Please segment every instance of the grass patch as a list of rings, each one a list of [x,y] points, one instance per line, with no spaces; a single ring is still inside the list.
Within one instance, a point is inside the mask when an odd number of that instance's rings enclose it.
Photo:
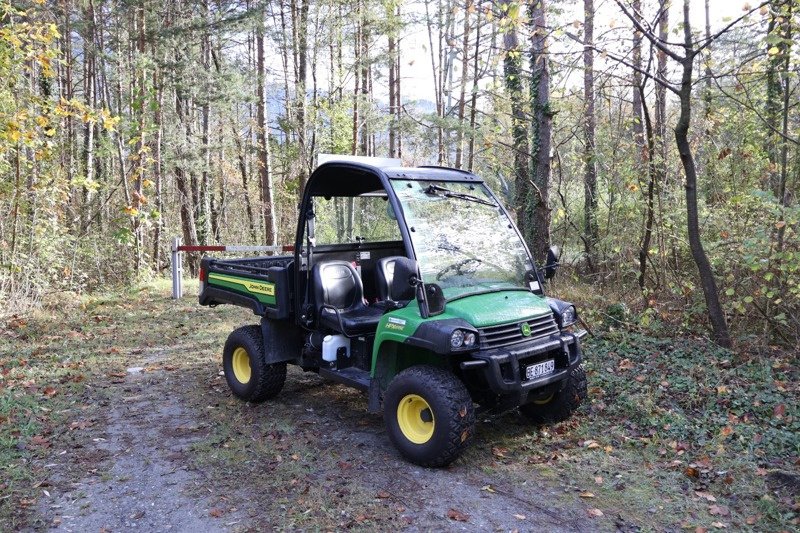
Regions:
[[[657,339],[638,334],[612,332],[588,341],[585,346],[591,401],[574,419],[560,425],[535,429],[528,433],[506,432],[497,443],[508,460],[501,462],[508,475],[524,478],[530,464],[551,467],[565,485],[604,513],[604,519],[621,529],[629,526],[661,529],[710,527],[761,530],[788,530],[798,526],[798,458],[800,454],[797,367],[790,354],[776,350],[771,357],[736,355],[698,339]],[[513,423],[510,414],[501,423]]]

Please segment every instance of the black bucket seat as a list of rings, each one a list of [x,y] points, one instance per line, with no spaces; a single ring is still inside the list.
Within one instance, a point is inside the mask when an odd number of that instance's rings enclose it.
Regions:
[[[378,323],[383,313],[382,309],[370,307],[364,301],[362,281],[357,271],[350,262],[337,260],[318,263],[313,267],[313,278],[315,298],[320,324],[349,336],[375,332]]]

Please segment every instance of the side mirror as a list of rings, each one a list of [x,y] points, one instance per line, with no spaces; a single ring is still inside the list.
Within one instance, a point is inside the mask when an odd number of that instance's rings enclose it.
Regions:
[[[408,258],[402,257],[398,257],[394,262],[394,271],[389,293],[390,298],[394,301],[408,301],[415,298],[416,291],[416,287],[420,282],[417,262]]]
[[[560,251],[558,246],[551,246],[547,252],[546,261],[544,267],[544,278],[549,280],[555,277],[556,269],[559,265],[559,261]]]

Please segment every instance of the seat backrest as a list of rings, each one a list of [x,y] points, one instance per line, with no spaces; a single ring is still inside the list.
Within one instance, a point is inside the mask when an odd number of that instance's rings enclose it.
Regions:
[[[378,299],[382,301],[389,299],[391,286],[394,275],[394,268],[397,257],[395,256],[380,258],[376,263],[376,286]]]
[[[328,261],[315,264],[313,270],[314,291],[317,308],[325,304],[330,305],[340,310],[347,310],[363,304],[363,288],[361,280],[357,272],[351,263],[346,261]]]

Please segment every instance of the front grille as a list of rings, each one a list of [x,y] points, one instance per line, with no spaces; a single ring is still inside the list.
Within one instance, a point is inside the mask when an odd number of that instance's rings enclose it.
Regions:
[[[481,349],[489,349],[503,347],[526,341],[551,335],[558,332],[558,328],[552,314],[553,313],[527,321],[484,328],[479,328],[480,345]],[[526,322],[530,328],[530,335],[523,335],[523,326]]]

